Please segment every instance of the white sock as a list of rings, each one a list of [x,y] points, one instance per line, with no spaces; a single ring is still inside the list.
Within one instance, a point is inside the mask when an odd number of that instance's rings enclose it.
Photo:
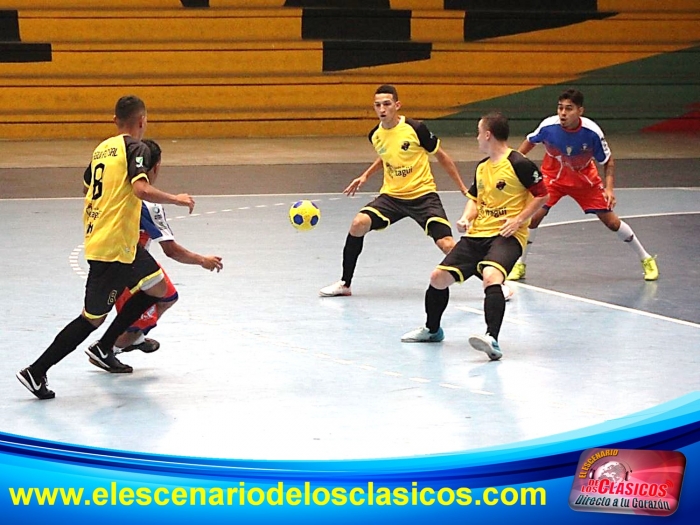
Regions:
[[[144,342],[145,340],[145,336],[142,332],[137,339],[133,342],[130,344],[134,345],[138,345]]]
[[[534,228],[535,229],[529,229],[529,235],[528,240],[522,254],[519,261],[525,264],[526,260],[529,250],[531,244],[534,243],[535,239],[538,229]]]
[[[113,347],[113,353],[116,355],[122,353],[122,347],[119,347],[115,345]]]
[[[641,260],[648,258],[650,255],[644,248],[637,238],[633,231],[629,225],[623,221],[621,221],[620,227],[616,233],[618,237],[624,242],[629,244],[635,251]]]

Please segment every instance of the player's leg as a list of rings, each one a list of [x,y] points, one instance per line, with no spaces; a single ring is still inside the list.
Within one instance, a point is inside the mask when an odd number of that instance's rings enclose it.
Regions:
[[[351,285],[358,260],[363,248],[364,236],[370,231],[385,229],[393,223],[402,218],[391,198],[385,195],[380,195],[366,206],[361,209],[353,220],[343,248],[342,275],[340,280],[319,290],[320,297],[348,296],[352,295]]]
[[[158,302],[165,294],[167,290],[162,270],[150,254],[140,246],[137,249],[135,259],[131,265],[126,265],[129,275],[127,283],[133,295],[124,305],[122,309],[98,341],[88,347],[86,351],[91,363],[111,373],[130,373],[134,370],[129,366],[122,363],[114,356],[113,348],[118,337],[130,326],[150,307]]]
[[[522,248],[518,240],[514,237],[507,237],[497,236],[490,239],[490,246],[483,260],[478,265],[478,269],[481,273],[483,278],[484,300],[484,313],[487,330],[485,335],[475,335],[470,337],[469,342],[472,347],[487,354],[491,360],[501,359],[502,353],[498,340],[505,313],[506,304],[501,287],[505,279],[521,254]]]
[[[505,279],[512,281],[517,281],[525,278],[526,274],[527,257],[531,246],[535,242],[537,235],[539,226],[542,221],[548,214],[550,210],[566,193],[566,192],[552,183],[547,186],[549,194],[548,200],[546,204],[532,216],[528,229],[528,240],[521,256],[515,264],[510,272]]]
[[[456,282],[462,283],[476,272],[476,262],[481,258],[474,253],[474,244],[479,242],[469,238],[463,237],[437,267],[431,272],[430,283],[425,294],[424,302],[426,317],[425,326],[420,327],[405,334],[401,337],[402,342],[441,342],[444,338],[444,332],[441,326],[441,319],[449,301],[449,287]]]
[[[22,384],[39,399],[49,399],[55,397],[55,393],[48,389],[48,384],[46,376],[49,369],[59,362],[74,350],[99,326],[103,323],[114,302],[114,285],[123,275],[120,263],[112,263],[89,261],[90,268],[85,290],[84,306],[82,313],[67,325],[58,333],[53,341],[37,360],[28,367],[18,372],[17,377]]]
[[[164,279],[167,289],[165,297],[160,300],[157,304],[150,307],[142,314],[138,320],[129,327],[125,333],[121,334],[117,340],[113,349],[115,354],[124,353],[136,350],[139,350],[145,353],[152,353],[156,351],[160,348],[160,343],[156,340],[145,336],[155,327],[165,312],[177,302],[178,298],[178,293],[168,275],[164,272]],[[117,304],[117,311],[121,310],[120,302],[122,298],[121,296]]]

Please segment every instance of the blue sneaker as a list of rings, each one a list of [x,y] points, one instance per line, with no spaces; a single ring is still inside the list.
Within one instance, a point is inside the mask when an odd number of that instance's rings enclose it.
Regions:
[[[476,350],[485,352],[492,361],[496,361],[502,358],[502,352],[498,343],[491,335],[485,334],[487,335],[474,335],[469,338],[469,344]]]
[[[436,343],[444,340],[444,333],[442,328],[439,328],[437,332],[432,333],[425,327],[420,327],[403,335],[401,339],[402,342],[423,342]]]

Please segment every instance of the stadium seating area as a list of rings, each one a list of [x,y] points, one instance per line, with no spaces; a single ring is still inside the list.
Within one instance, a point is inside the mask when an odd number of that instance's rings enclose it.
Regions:
[[[114,0],[98,7],[90,0],[0,0],[0,138],[97,138],[110,134],[112,106],[119,96],[133,92],[148,104],[152,134],[159,137],[223,137],[324,135],[352,135],[366,132],[375,120],[371,105],[372,91],[383,82],[397,84],[403,102],[415,118],[456,120],[455,132],[474,127],[455,116],[471,105],[527,93],[540,87],[574,81],[589,72],[629,64],[643,64],[645,59],[676,52],[688,53],[677,70],[656,73],[653,67],[627,67],[599,76],[598,85],[613,90],[628,86],[687,85],[687,91],[697,93],[700,31],[700,4],[695,0],[582,0],[571,8],[550,0],[508,0],[501,2],[470,0]],[[511,118],[530,116],[524,102],[510,104]],[[668,103],[658,116],[658,121],[675,116]]]

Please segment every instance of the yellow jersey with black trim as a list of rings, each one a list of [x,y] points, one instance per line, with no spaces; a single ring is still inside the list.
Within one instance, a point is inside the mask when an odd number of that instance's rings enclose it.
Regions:
[[[84,210],[84,246],[86,259],[105,262],[119,262],[129,264],[134,260],[138,241],[141,209],[141,200],[133,193],[132,182],[144,178],[148,180],[147,172],[150,165],[150,151],[146,145],[128,135],[119,135],[105,140],[94,150],[91,162],[84,174],[84,183],[87,189]]]
[[[493,162],[488,158],[481,160],[477,166],[474,181],[468,192],[468,197],[476,202],[478,213],[476,218],[472,222],[465,236],[472,237],[493,237],[499,235],[500,229],[508,218],[513,218],[519,215],[533,197],[528,189],[542,181],[542,176],[534,163],[517,151],[509,149],[507,155],[497,162]],[[515,236],[524,249],[527,242],[529,220],[520,227]]]
[[[437,190],[429,161],[429,154],[434,154],[440,146],[440,140],[428,130],[427,126],[422,122],[401,116],[398,123],[395,127],[388,129],[383,128],[380,124],[373,128],[368,137],[383,162],[384,172],[383,184],[379,193],[402,199],[414,199]]]

